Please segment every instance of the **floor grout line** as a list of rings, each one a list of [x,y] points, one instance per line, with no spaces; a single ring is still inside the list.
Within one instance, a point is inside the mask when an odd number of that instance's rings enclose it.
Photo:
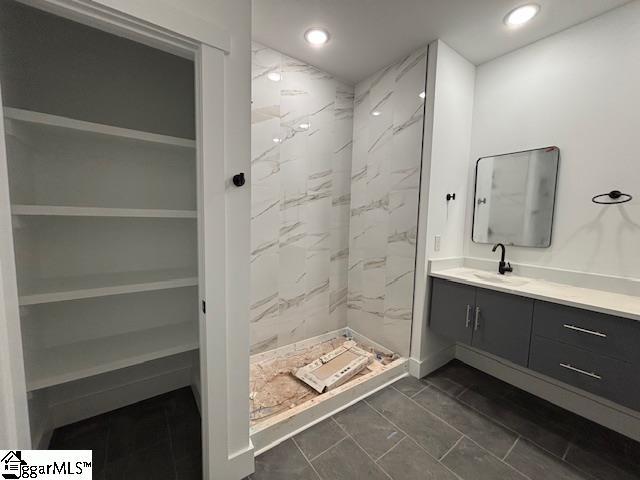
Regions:
[[[585,470],[577,465],[565,460],[563,460],[563,464],[564,462],[568,467],[572,468],[585,475],[588,479],[595,480],[602,480],[602,478],[597,476],[596,475],[595,473]]]
[[[109,460],[109,443],[111,432],[111,426],[108,422],[107,425],[107,431],[105,437],[105,454],[104,467],[103,467],[106,477],[107,464],[108,466]]]
[[[547,453],[554,456],[556,458],[562,459],[563,458],[539,444],[533,439],[526,436],[515,430],[509,426],[503,423],[497,418],[492,417],[488,415],[462,399],[458,397],[455,398],[469,408],[482,415],[498,425],[521,437]],[[493,401],[493,399],[489,399],[489,401]],[[537,423],[534,425],[539,426]]]
[[[312,458],[308,458],[308,461],[311,463],[324,454],[347,439],[347,437],[345,436],[327,448],[316,455]],[[303,450],[299,447],[301,451]]]
[[[296,441],[294,437],[290,437],[293,443],[300,452],[305,460],[314,472],[318,478],[320,480],[322,480],[322,478],[313,465],[302,450]],[[337,442],[337,443],[332,446],[334,446],[341,442]]]
[[[391,476],[380,466],[378,465],[376,460],[363,448],[349,432],[332,417],[333,421],[339,426],[347,436],[347,438],[350,438],[363,453],[386,475],[389,479],[393,480]]]
[[[442,463],[442,462],[447,455],[461,442],[464,437],[465,439],[465,435],[462,435],[438,460],[438,461]]]
[[[397,442],[391,447],[377,458],[375,461],[376,463],[379,461],[386,455],[396,448],[406,438],[409,438],[404,434],[403,433],[404,436],[400,438],[401,439]]]
[[[172,459],[174,476],[173,478],[177,479],[177,468],[173,443],[170,424],[168,416],[166,410],[163,405],[162,411],[166,427],[167,427],[167,433],[168,437],[169,447],[171,454]]]
[[[562,458],[562,460],[566,462],[566,458],[568,454],[571,447],[571,442],[568,442],[567,446],[563,455],[561,458]]]
[[[420,390],[416,392],[408,398],[414,398],[412,397],[416,396],[428,388],[429,388],[429,385],[424,385]]]
[[[403,394],[394,388],[394,389],[417,405],[421,409],[438,419],[454,430],[470,440],[472,442],[502,463],[527,478],[529,477],[515,468],[511,465],[504,461],[499,457],[492,452],[481,445],[463,432],[451,425],[443,419],[437,415],[421,405],[413,399]],[[517,435],[519,435],[518,433],[505,426],[504,427]],[[491,418],[476,410],[479,414],[483,415],[491,420]],[[433,388],[438,388],[434,386]],[[447,394],[443,392],[443,394]],[[461,440],[460,438],[458,442]]]
[[[421,450],[427,455],[432,458],[435,462],[439,464],[457,478],[461,480],[463,479],[447,466],[443,463],[438,460],[435,456],[428,451],[421,445],[410,435],[393,422],[388,418],[381,412],[376,409],[366,400],[364,400],[365,403],[387,421],[402,433],[404,434],[406,438],[410,440]]]
[[[461,431],[457,428],[450,424],[439,416],[418,403],[414,399],[403,394],[396,389],[396,391],[397,391],[404,396],[414,403],[414,404],[427,413],[431,415],[442,422],[450,428],[454,430],[456,432],[462,435],[465,435],[465,433]]]
[[[566,450],[561,457],[555,453],[550,451],[546,448],[539,444],[533,439],[524,436],[515,430],[501,422],[498,418],[494,418],[484,413],[460,398],[466,391],[470,390],[470,387],[467,387],[456,396],[449,395],[457,400],[467,407],[507,430],[513,433],[518,437],[503,459],[501,459],[469,437],[466,437],[471,441],[506,465],[527,478],[529,477],[504,460],[515,446],[519,439],[525,440],[554,458],[558,459],[569,466],[575,468],[588,476],[595,479],[591,473],[584,471],[577,466],[566,460],[566,458],[572,445],[570,441],[567,444]],[[446,423],[457,431],[459,430],[450,425],[445,421],[418,403],[411,397],[404,395],[425,410]],[[430,383],[429,385],[447,396],[448,394],[439,388],[436,384]],[[494,400],[488,397],[488,400],[492,401]],[[428,381],[427,376],[423,379]],[[458,383],[450,380],[453,383]],[[536,426],[539,426],[536,422]]]
[[[505,454],[503,458],[501,459],[504,461],[506,461],[506,459],[515,447],[519,440],[520,440],[521,436],[518,436],[512,445]]]
[[[457,399],[458,399],[471,388],[467,386],[468,387],[464,387],[464,389],[454,397]]]
[[[425,376],[423,387],[412,395],[402,392],[392,384],[387,389],[394,391],[413,402],[423,412],[437,419],[450,428],[461,435],[451,447],[438,459],[406,432],[400,428],[383,413],[374,407],[367,398],[361,401],[403,435],[398,441],[376,459],[366,451],[360,443],[333,417],[329,417],[343,432],[346,436],[317,455],[311,460],[306,456],[294,438],[292,439],[296,447],[301,453],[319,480],[324,480],[312,463],[321,456],[349,438],[389,479],[394,478],[380,464],[383,458],[401,444],[405,445],[405,438],[415,445],[437,464],[449,472],[456,478],[462,480],[459,475],[444,464],[444,460],[466,439],[473,443],[478,448],[512,471],[522,476],[523,480],[531,480],[531,478],[509,463],[507,459],[521,440],[531,444],[542,451],[551,460],[558,458],[562,463],[583,473],[589,478],[595,479],[592,473],[583,471],[581,468],[566,460],[573,445],[569,440],[562,456],[554,453],[541,446],[535,441],[504,424],[500,418],[495,418],[487,414],[460,398],[471,387],[466,387],[457,394],[450,394],[443,390],[435,384],[429,382]],[[478,415],[514,434],[516,438],[502,458],[501,458],[429,409],[416,401],[415,397],[430,387],[455,400],[463,408],[467,408],[474,412]],[[527,415],[527,411],[521,411],[527,404],[523,403],[513,407],[506,405],[507,413],[514,408],[516,413],[522,420],[532,424],[542,432],[547,432],[563,440],[565,436],[561,432],[556,434],[552,424],[545,427],[543,422]],[[482,395],[490,404],[502,398]],[[390,404],[389,414],[394,415],[394,407]],[[419,418],[423,415],[418,413],[415,418]],[[447,379],[454,384],[458,383]]]

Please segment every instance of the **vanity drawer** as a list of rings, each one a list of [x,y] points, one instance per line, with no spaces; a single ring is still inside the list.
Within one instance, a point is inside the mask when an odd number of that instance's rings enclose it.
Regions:
[[[534,309],[533,335],[541,336],[585,349],[600,354],[638,365],[640,365],[640,322],[632,320],[546,302],[536,301]]]
[[[640,410],[640,378],[637,373],[637,369],[630,364],[545,338],[533,336],[532,341],[529,368],[576,387],[636,410]]]

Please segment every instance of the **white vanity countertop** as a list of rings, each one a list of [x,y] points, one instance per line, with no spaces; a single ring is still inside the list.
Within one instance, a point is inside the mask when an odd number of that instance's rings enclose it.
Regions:
[[[496,273],[464,267],[456,268],[433,269],[429,272],[430,276],[479,287],[570,306],[640,321],[640,297],[600,290],[585,288],[538,279],[507,274],[503,276]]]

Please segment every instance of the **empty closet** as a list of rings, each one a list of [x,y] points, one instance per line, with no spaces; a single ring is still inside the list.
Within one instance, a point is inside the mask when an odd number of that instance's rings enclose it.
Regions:
[[[8,176],[12,224],[31,435],[34,448],[46,448],[53,429],[188,385],[199,402],[199,336],[197,168],[195,135],[194,62],[9,0],[0,5],[0,66]]]

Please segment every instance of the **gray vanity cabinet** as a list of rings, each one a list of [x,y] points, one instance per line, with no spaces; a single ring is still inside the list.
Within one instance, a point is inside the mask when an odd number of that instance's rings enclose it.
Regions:
[[[476,293],[476,307],[478,311],[477,320],[474,324],[472,343],[474,347],[499,356],[519,365],[527,366],[533,314],[533,299],[477,288]]]
[[[533,335],[548,338],[605,356],[614,358],[629,363],[640,365],[640,322],[627,320],[609,315],[542,301],[537,301],[535,305]]]
[[[638,367],[631,364],[564,343],[538,336],[534,336],[532,340],[531,355],[529,368],[573,386],[611,400],[635,410],[640,410],[640,388],[638,388]]]
[[[477,348],[502,357],[522,366],[527,366],[533,311],[533,300],[527,298],[511,295],[435,278],[433,282],[431,302],[430,328],[437,333],[454,341],[471,345]]]
[[[640,322],[537,300],[535,306],[534,321],[529,368],[577,387],[636,410],[640,410],[640,389],[638,385],[640,360]]]
[[[523,297],[433,277],[431,302],[430,329],[447,338],[495,355],[585,391],[613,401],[640,412],[640,321],[626,319],[591,311]]]
[[[433,284],[431,302],[430,328],[441,335],[457,342],[471,344],[473,331],[471,327],[475,305],[476,287],[438,279],[434,279]]]

